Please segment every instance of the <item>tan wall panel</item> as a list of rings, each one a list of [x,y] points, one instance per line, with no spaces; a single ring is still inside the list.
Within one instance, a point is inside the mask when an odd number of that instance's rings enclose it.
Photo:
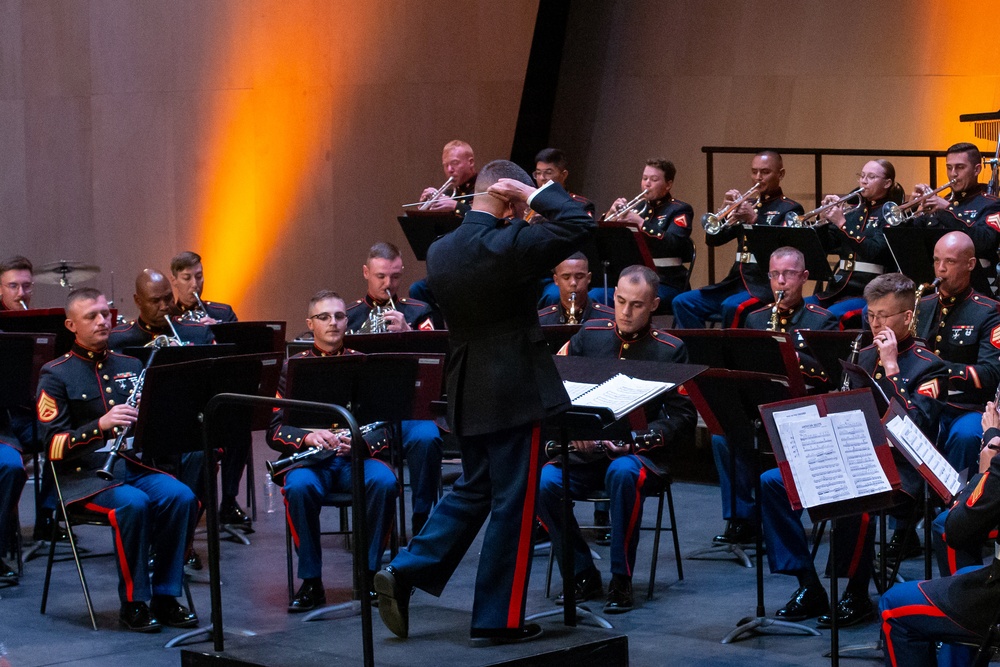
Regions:
[[[0,180],[0,227],[2,239],[0,243],[0,251],[5,252],[13,248],[27,247],[30,237],[27,218],[26,164],[24,114],[25,102],[21,99],[0,100]]]
[[[91,75],[90,52],[90,3],[76,0],[24,0],[22,7],[21,41],[24,94],[29,97],[38,96],[89,96]]]
[[[22,32],[21,9],[21,0],[0,0],[0,100],[17,99],[23,97],[22,80],[22,49],[21,38]]]

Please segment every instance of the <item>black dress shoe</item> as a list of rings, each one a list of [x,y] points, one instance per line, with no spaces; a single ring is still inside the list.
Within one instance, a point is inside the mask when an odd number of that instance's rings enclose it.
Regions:
[[[310,611],[326,603],[325,590],[322,581],[318,579],[312,579],[308,580],[304,580],[288,607],[288,613],[298,613]]]
[[[149,605],[149,610],[153,617],[162,624],[170,627],[181,628],[197,627],[199,621],[197,615],[186,607],[177,602],[172,596],[154,596]]]
[[[753,521],[746,519],[734,519],[728,521],[724,533],[714,537],[712,541],[716,544],[750,544],[756,542],[757,534],[757,528]]]
[[[386,627],[397,636],[404,639],[408,636],[408,610],[412,589],[403,582],[400,573],[391,564],[374,575],[374,588],[379,597],[379,615]]]
[[[919,556],[924,552],[915,529],[896,530],[885,549],[886,561],[886,567],[890,570],[896,566],[900,561]],[[879,560],[882,554],[877,554],[874,569],[879,570]]]
[[[219,520],[220,524],[249,529],[252,527],[252,520],[239,505],[235,499],[228,499],[221,502],[219,510]]]
[[[510,628],[492,629],[472,628],[470,632],[470,646],[475,647],[480,647],[507,644],[526,642],[539,638],[543,633],[541,627],[537,624],[529,624],[521,628]]]
[[[184,566],[189,569],[199,571],[203,569],[203,561],[193,547],[187,549],[185,556]]]
[[[815,584],[800,587],[786,604],[774,614],[776,619],[797,622],[829,613],[830,609],[829,602],[825,590],[821,585]]]
[[[838,627],[847,627],[861,623],[874,618],[876,614],[876,609],[867,593],[861,594],[850,592],[846,592],[837,605],[837,615]],[[832,619],[828,613],[817,618],[817,627],[824,628],[830,627]]]
[[[593,569],[592,570],[576,577],[575,584],[575,602],[579,603],[594,599],[601,598],[604,594],[604,588],[599,570]],[[564,593],[560,592],[555,601],[555,604],[561,606],[564,604]]]
[[[615,614],[624,613],[632,610],[633,606],[633,599],[631,579],[623,575],[612,575],[608,591],[607,599],[603,609],[604,614]]]
[[[148,633],[160,632],[161,628],[161,624],[151,613],[149,608],[145,602],[130,602],[122,604],[119,619],[122,625],[126,627],[129,631]]]
[[[17,574],[16,570],[4,561],[5,560],[0,559],[0,579],[17,579]]]

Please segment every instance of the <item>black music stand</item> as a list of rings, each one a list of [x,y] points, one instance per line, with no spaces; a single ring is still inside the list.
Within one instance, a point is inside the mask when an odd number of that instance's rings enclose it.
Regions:
[[[172,346],[157,348],[157,353],[152,366],[161,366],[235,355],[239,353],[235,344],[224,344],[222,345],[192,345]],[[145,364],[148,360],[153,348],[142,346],[127,346],[120,349],[120,353],[140,360]]]
[[[234,344],[239,354],[251,354],[275,352],[282,352],[285,344],[286,326],[285,321],[240,321],[236,322],[217,323],[209,325],[218,344]]]
[[[805,267],[809,272],[809,280],[826,281],[833,277],[826,251],[823,247],[816,230],[808,227],[797,228],[754,225],[745,230],[748,246],[762,268],[768,266],[769,259],[774,250],[788,245],[801,251],[805,258]]]
[[[421,211],[411,210],[405,215],[396,217],[415,256],[418,261],[425,261],[429,246],[438,238],[447,234],[458,228],[462,221],[461,217],[452,212],[444,213],[432,211]]]
[[[836,549],[835,535],[837,519],[866,512],[873,513],[881,512],[899,503],[901,483],[876,403],[872,391],[864,389],[782,401],[760,406],[760,412],[765,430],[772,444],[792,507],[798,509],[802,507],[795,481],[787,461],[775,421],[774,413],[815,404],[821,417],[832,413],[861,410],[879,462],[891,487],[890,491],[861,496],[847,500],[827,503],[807,508],[810,518],[814,523],[825,520],[830,520],[830,548],[831,644],[830,656],[832,665],[838,665],[840,656],[837,606],[839,601],[838,580],[835,555]],[[748,632],[755,628],[749,627],[738,628],[735,634]]]
[[[607,620],[586,608],[577,606],[575,598],[575,572],[574,559],[568,527],[571,522],[573,503],[568,491],[570,470],[569,443],[571,439],[603,439],[628,428],[622,425],[622,420],[616,421],[612,412],[607,409],[575,406],[555,418],[555,425],[559,428],[560,436],[563,477],[563,523],[567,528],[562,536],[563,557],[562,562],[564,602],[562,611],[565,626],[575,626],[578,613],[592,619],[600,626],[608,628],[613,627]],[[598,384],[620,373],[639,379],[673,383],[673,391],[706,369],[701,365],[570,356],[555,356],[554,360],[562,378],[571,381]],[[559,609],[533,614],[524,620],[533,620],[560,614]]]
[[[436,330],[428,331],[410,330],[412,331],[359,334],[347,334],[344,338],[344,347],[353,350],[367,354],[384,353],[394,353],[447,354],[449,349],[447,330]],[[310,345],[304,349],[311,349]]]
[[[825,372],[830,381],[842,373],[840,360],[850,357],[851,345],[858,335],[862,335],[861,348],[870,343],[872,335],[870,331],[852,330],[836,331],[806,330],[798,330],[811,352]]]
[[[891,253],[899,271],[919,284],[932,282],[935,277],[933,261],[933,250],[935,245],[940,238],[952,230],[934,227],[930,228],[918,227],[885,227],[884,232]],[[977,268],[979,263],[977,259]]]
[[[76,336],[65,327],[66,317],[64,309],[60,308],[49,309],[34,309],[23,311],[0,311],[0,330],[7,332],[46,333],[55,334],[55,352],[53,357],[69,352]],[[112,320],[115,318],[113,310]]]
[[[795,342],[792,334],[786,333],[740,329],[679,329],[671,332],[685,342],[691,363],[704,364],[713,368],[781,375],[786,378],[792,396],[804,395],[806,390],[795,349]]]
[[[547,343],[552,354],[557,354],[560,350],[581,328],[582,324],[557,324],[555,325],[546,325],[541,327]]]
[[[600,286],[604,289],[604,303],[610,303],[610,293],[613,289],[622,270],[628,266],[639,264],[655,269],[651,255],[645,244],[636,238],[640,232],[632,227],[617,223],[602,222],[597,228],[593,238],[602,266],[602,282]]]

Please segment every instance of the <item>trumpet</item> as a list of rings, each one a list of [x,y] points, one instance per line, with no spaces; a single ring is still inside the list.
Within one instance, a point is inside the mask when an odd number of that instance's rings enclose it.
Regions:
[[[342,449],[339,445],[331,450],[321,447],[311,447],[287,457],[272,461],[265,462],[266,468],[272,480],[296,467],[303,465],[320,462],[341,453]],[[377,421],[359,427],[359,431],[364,436],[380,428],[386,427],[389,423],[382,421]],[[339,429],[333,432],[338,437],[351,434],[349,429]]]
[[[756,182],[753,187],[745,193],[741,194],[738,198],[715,213],[707,213],[702,216],[701,221],[706,234],[714,235],[719,233],[723,229],[737,223],[735,222],[730,222],[728,218],[742,203],[759,191],[761,184]]]
[[[426,200],[423,203],[418,210],[423,211],[429,209],[430,206],[443,195],[446,190],[453,184],[454,180],[453,176],[449,176],[445,183],[439,188]]]
[[[167,344],[171,346],[184,346],[186,344],[180,337],[173,322],[169,314],[166,318],[167,323],[172,335],[167,338]],[[155,340],[146,346],[148,346],[155,342]]]
[[[386,288],[386,294],[388,298],[385,307],[377,305],[370,311],[368,319],[363,322],[358,332],[364,334],[373,333],[384,333],[388,332],[385,316],[388,311],[395,310],[395,305],[390,290]]]
[[[169,341],[165,335],[159,335],[151,343],[152,349],[144,367],[140,373],[133,389],[125,403],[130,407],[137,408],[140,401],[146,374],[152,364],[159,349],[168,345]],[[111,449],[108,453],[104,465],[96,474],[99,478],[110,481],[114,478],[114,467],[121,455],[128,434],[131,430],[131,426],[118,427],[116,439]]]
[[[821,214],[834,207],[842,204],[856,197],[860,199],[860,194],[863,188],[859,186],[847,194],[830,203],[823,205],[800,216],[793,211],[786,214],[785,219],[785,225],[789,227],[799,227],[816,226],[828,223],[828,221],[818,219]],[[813,222],[814,217],[817,221]]]
[[[951,180],[945,184],[916,197],[910,201],[903,204],[897,204],[894,202],[886,202],[882,208],[882,217],[889,226],[897,226],[913,218],[916,214],[915,210],[926,201],[944,190],[954,186],[955,181]],[[912,211],[909,215],[905,214],[906,211]]]
[[[196,302],[196,307],[183,313],[180,317],[181,320],[199,322],[206,317],[208,317],[207,310],[197,291],[192,292]]]
[[[608,216],[605,218],[605,222],[615,222],[617,221],[639,206],[639,204],[643,202],[646,195],[649,192],[648,187],[626,204],[620,207]]]

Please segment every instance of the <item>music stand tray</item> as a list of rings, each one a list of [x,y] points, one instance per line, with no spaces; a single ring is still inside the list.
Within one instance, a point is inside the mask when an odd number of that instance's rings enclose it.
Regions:
[[[410,211],[407,215],[398,216],[397,219],[410,246],[415,256],[418,261],[425,261],[429,246],[438,238],[456,230],[463,220],[453,213],[427,212]]]
[[[807,227],[797,228],[754,225],[746,230],[747,244],[762,268],[768,266],[769,259],[774,250],[786,246],[795,247],[803,253],[810,280],[830,280],[832,273],[826,251],[823,247],[816,230]]]

